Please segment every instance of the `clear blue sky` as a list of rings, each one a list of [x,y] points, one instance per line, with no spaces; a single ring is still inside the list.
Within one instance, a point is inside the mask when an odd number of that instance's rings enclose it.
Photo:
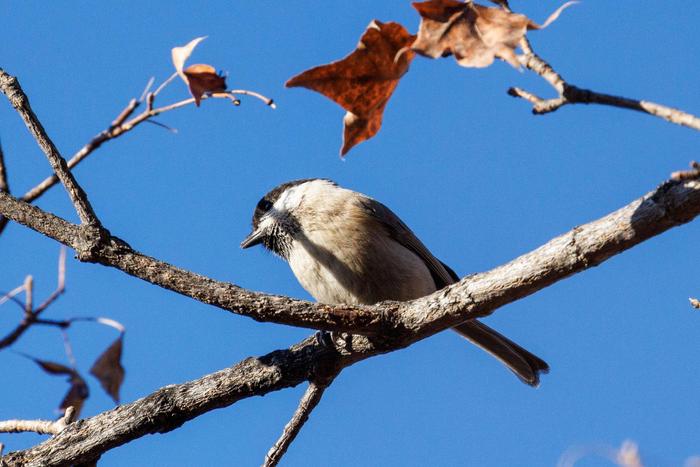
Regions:
[[[449,60],[416,59],[388,106],[379,136],[353,149],[344,163],[338,157],[343,111],[329,100],[304,89],[283,89],[283,82],[298,72],[348,54],[371,19],[396,20],[415,32],[419,18],[408,2],[359,0],[351,2],[82,2],[18,0],[1,3],[0,67],[18,77],[54,142],[68,157],[108,124],[132,97],[138,97],[150,75],[162,80],[171,73],[170,48],[207,34],[190,63],[210,63],[229,72],[230,87],[253,89],[273,97],[279,105],[275,111],[247,98],[239,108],[218,101],[164,115],[158,120],[180,130],[176,135],[147,124],[101,148],[75,172],[107,227],[137,249],[196,272],[256,290],[309,298],[283,262],[260,249],[240,250],[255,203],[270,187],[294,178],[326,177],[379,199],[398,213],[434,253],[462,275],[495,267],[568,230],[626,205],[698,157],[699,133],[630,111],[597,107],[569,107],[544,117],[532,117],[528,105],[505,95],[508,86],[520,85],[543,95],[552,95],[540,79],[499,62],[485,70],[462,69]],[[495,361],[449,332],[347,369],[332,386],[284,460],[286,465],[553,465],[570,446],[637,442],[650,465],[677,465],[700,451],[698,443],[698,342],[700,314],[689,307],[687,297],[700,295],[699,221],[660,236],[600,266],[500,310],[486,321],[548,361],[553,369],[536,391],[522,384]],[[67,294],[47,312],[47,318],[106,315],[126,324],[124,402],[133,401],[167,384],[183,382],[307,337],[309,331],[255,322],[164,291],[102,266],[78,263],[69,254]],[[652,100],[700,113],[697,2],[615,2],[590,0],[568,10],[549,29],[530,34],[534,47],[573,83],[596,90]],[[104,454],[100,465],[258,465],[290,416],[304,388],[297,387],[210,413],[169,434],[146,437]],[[51,418],[68,385],[9,351],[0,352],[0,418]],[[12,224],[0,238],[0,289],[11,289],[33,273],[40,298],[53,288],[58,245],[24,228]],[[49,173],[48,163],[8,104],[0,102],[0,131],[14,193],[21,194]],[[115,333],[85,324],[70,331],[80,368],[85,371]],[[60,335],[54,329],[32,329],[14,348],[43,358],[65,361]],[[55,188],[37,205],[75,221],[76,216],[61,188]],[[560,4],[549,0],[541,2],[513,1],[513,7],[540,22]],[[83,416],[95,415],[113,405],[90,376],[92,393]],[[32,435],[0,435],[8,450],[22,449],[44,438]],[[18,319],[16,306],[0,306],[0,331],[7,331]],[[186,97],[185,87],[177,81],[162,96],[162,104]],[[580,465],[610,465],[594,459]]]

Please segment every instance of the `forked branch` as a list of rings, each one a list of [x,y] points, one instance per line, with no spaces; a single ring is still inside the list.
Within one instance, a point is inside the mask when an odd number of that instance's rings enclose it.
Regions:
[[[545,99],[518,87],[512,87],[507,91],[511,96],[521,98],[531,103],[534,114],[545,114],[555,111],[564,105],[573,104],[598,104],[634,110],[658,117],[673,123],[700,131],[700,118],[686,112],[649,101],[632,99],[601,93],[577,87],[564,80],[560,74],[555,71],[551,65],[534,52],[528,40],[524,38],[520,44],[524,53],[519,58],[522,65],[537,74],[550,84],[558,94],[555,98]]]

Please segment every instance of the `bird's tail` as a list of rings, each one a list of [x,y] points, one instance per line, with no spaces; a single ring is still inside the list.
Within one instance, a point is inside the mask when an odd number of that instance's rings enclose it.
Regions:
[[[549,373],[549,367],[546,362],[486,325],[476,320],[471,320],[452,328],[458,333],[499,360],[526,384],[535,387],[539,386],[539,373]]]

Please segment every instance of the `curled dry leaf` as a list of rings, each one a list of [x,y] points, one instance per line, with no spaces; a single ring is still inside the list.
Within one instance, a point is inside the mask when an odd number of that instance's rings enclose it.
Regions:
[[[70,388],[60,405],[61,413],[65,413],[66,409],[72,406],[75,411],[74,418],[79,418],[81,410],[85,401],[89,396],[89,390],[87,385],[83,378],[76,372],[74,372],[69,380],[71,384]]]
[[[575,2],[567,2],[558,9],[540,26],[523,15],[510,12],[504,9],[487,7],[473,3],[454,0],[431,0],[412,4],[422,17],[417,38],[411,48],[418,53],[433,58],[454,55],[459,65],[466,67],[486,67],[492,64],[495,57],[501,58],[516,68],[520,67],[515,50],[528,29],[542,29],[555,20],[563,10]]]
[[[59,408],[63,414],[68,407],[73,406],[75,410],[75,417],[78,417],[85,401],[89,395],[89,391],[85,381],[76,370],[65,365],[59,363],[37,359],[27,356],[41,367],[47,373],[55,375],[65,375],[69,376],[69,381],[71,385],[68,392],[60,404]]]
[[[101,354],[90,369],[90,373],[96,377],[100,382],[103,388],[118,405],[119,402],[119,391],[125,375],[125,371],[121,363],[123,336],[120,336]]]
[[[403,26],[395,22],[384,23],[374,20],[369,25],[362,36],[357,47],[352,53],[341,60],[310,69],[292,78],[286,83],[287,87],[304,87],[319,92],[343,107],[347,112],[344,119],[344,136],[340,155],[345,155],[352,147],[374,136],[380,129],[384,110],[401,77],[405,74],[415,54],[408,48],[416,37],[407,32]]]
[[[197,64],[184,68],[185,63],[192,53],[197,45],[207,37],[205,36],[194,39],[184,46],[173,48],[171,52],[172,60],[177,73],[183,80],[187,84],[191,94],[195,100],[195,104],[199,106],[203,95],[207,93],[221,92],[225,92],[227,87],[225,76],[217,73],[215,68],[210,65],[204,64]]]

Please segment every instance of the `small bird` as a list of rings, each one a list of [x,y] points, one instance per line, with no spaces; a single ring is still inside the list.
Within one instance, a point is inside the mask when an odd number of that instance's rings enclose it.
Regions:
[[[400,219],[388,208],[381,203],[365,195],[341,187],[327,179],[304,179],[283,183],[270,191],[257,203],[252,220],[252,232],[240,245],[245,248],[260,244],[287,261],[298,281],[319,302],[329,304],[374,304],[384,300],[407,301],[427,295],[459,280],[454,271],[435,257]],[[499,360],[525,383],[532,386],[539,386],[539,373],[547,373],[549,369],[547,363],[481,322],[474,320],[468,320],[452,329]]]

